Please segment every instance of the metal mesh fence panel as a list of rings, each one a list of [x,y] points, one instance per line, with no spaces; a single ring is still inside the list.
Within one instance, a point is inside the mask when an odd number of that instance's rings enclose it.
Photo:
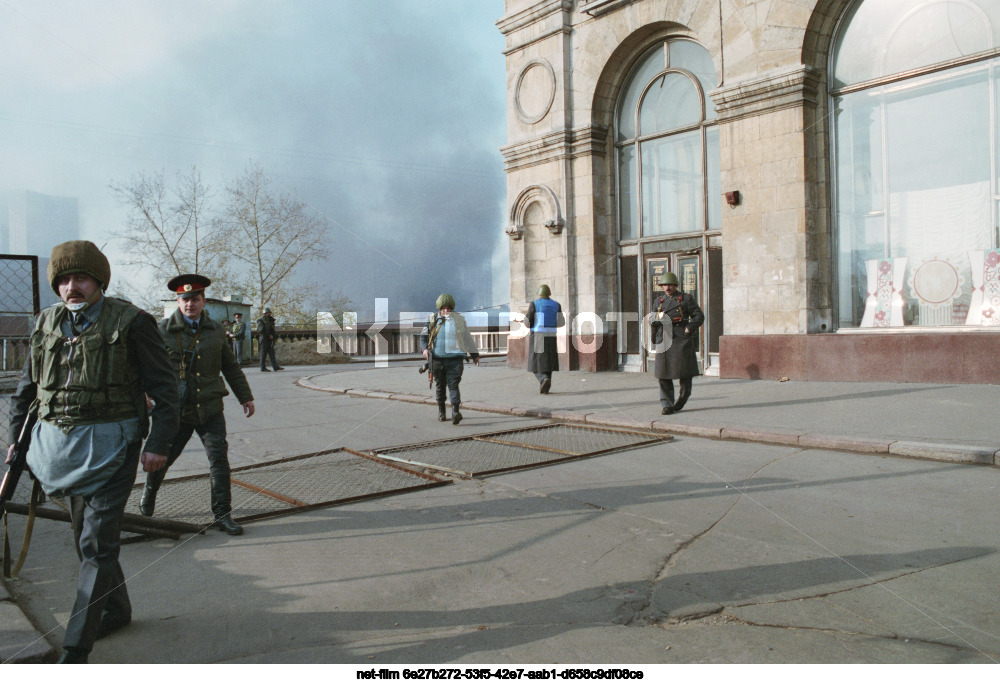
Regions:
[[[387,494],[448,483],[440,479],[380,462],[345,451],[335,451],[284,459],[279,461],[235,469],[231,472],[233,517],[240,521],[259,519]],[[208,474],[164,481],[157,495],[156,517],[206,525],[213,521],[210,505],[210,483]],[[142,492],[142,484],[134,488],[128,504],[128,511],[137,511]]]
[[[16,388],[26,358],[35,317],[39,311],[38,270],[38,258],[33,256],[14,256],[0,254],[0,448],[5,456],[9,444],[8,431],[11,410],[9,401]],[[12,501],[26,504],[30,496],[31,482],[28,476],[23,476]],[[0,466],[0,470],[6,471],[6,466]]]
[[[374,450],[375,456],[469,476],[483,475],[560,462],[569,459],[591,456],[667,440],[672,437],[664,435],[561,424],[553,424],[431,443]]]

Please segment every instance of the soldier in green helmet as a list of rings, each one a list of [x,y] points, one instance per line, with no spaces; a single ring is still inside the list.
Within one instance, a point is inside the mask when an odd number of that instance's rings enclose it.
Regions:
[[[654,318],[651,322],[651,334],[655,352],[654,376],[659,380],[661,413],[667,415],[680,411],[690,397],[694,377],[700,374],[696,357],[697,329],[705,322],[705,317],[697,303],[691,295],[678,290],[679,282],[677,276],[670,271],[657,277],[657,284],[663,288],[663,294],[657,298],[653,305]],[[680,390],[675,403],[673,379],[679,379]]]
[[[47,494],[68,498],[77,554],[81,561],[76,599],[66,626],[60,663],[85,663],[96,640],[130,624],[132,609],[119,560],[121,522],[140,462],[147,473],[165,467],[170,444],[178,424],[178,393],[172,367],[153,318],[130,303],[104,295],[112,273],[108,260],[95,244],[87,241],[70,241],[54,247],[47,269],[49,282],[61,301],[41,312],[30,340],[30,352],[11,403],[10,444],[14,443],[33,403],[38,406],[38,420],[33,429],[26,463]],[[153,400],[152,412],[147,412],[146,394]]]
[[[479,353],[472,336],[462,315],[454,311],[456,300],[449,294],[440,294],[436,301],[437,314],[431,315],[419,338],[422,354],[429,364],[434,377],[439,421],[447,421],[445,402],[447,393],[452,405],[452,424],[457,426],[462,419],[460,411],[461,398],[459,388],[465,356],[469,355],[475,364],[479,364]]]

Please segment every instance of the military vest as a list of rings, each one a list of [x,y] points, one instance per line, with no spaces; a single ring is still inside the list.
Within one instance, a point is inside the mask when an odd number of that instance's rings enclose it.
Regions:
[[[59,304],[45,309],[41,314],[30,341],[31,365],[31,379],[36,384],[40,419],[65,426],[111,422],[129,418],[145,416],[145,401],[137,368],[129,360],[127,337],[130,326],[140,312],[138,308],[122,300],[106,297],[96,321],[75,338],[65,337],[60,325],[68,314],[67,308]]]
[[[534,301],[535,313],[535,321],[532,331],[538,333],[552,333],[556,332],[559,311],[560,307],[558,303],[549,298],[539,298]]]

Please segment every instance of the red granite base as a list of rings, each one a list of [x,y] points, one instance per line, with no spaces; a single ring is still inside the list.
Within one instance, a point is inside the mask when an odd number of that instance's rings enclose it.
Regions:
[[[785,377],[793,380],[949,383],[991,384],[1000,382],[1000,332],[977,331],[962,333],[934,333],[922,332],[887,334],[749,335],[726,335],[720,338],[720,376],[726,378],[759,379],[778,379]]]
[[[564,370],[578,370],[590,372],[617,370],[617,335],[607,333],[597,344],[594,336],[578,336],[570,338],[567,350],[560,354],[560,368]],[[527,370],[528,360],[528,337],[521,337],[508,339],[507,366]]]

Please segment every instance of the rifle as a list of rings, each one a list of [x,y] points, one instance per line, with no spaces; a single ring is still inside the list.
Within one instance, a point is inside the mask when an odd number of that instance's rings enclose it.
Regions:
[[[431,361],[427,361],[418,370],[419,374],[428,373],[429,388],[432,388],[433,384],[433,373]]]
[[[37,402],[29,410],[11,455],[11,461],[0,485],[0,517],[3,521],[3,539],[1,568],[3,577],[9,579],[17,576],[25,561],[30,541],[36,509],[42,498],[41,490],[36,480],[32,490],[27,519],[20,551],[15,566],[11,568],[11,553],[8,529],[7,504],[12,498],[22,474],[26,468],[27,455],[30,444],[32,430],[38,419]]]
[[[428,377],[429,389],[433,387],[433,348],[435,341],[437,325],[437,315],[432,316],[432,320],[428,325],[428,342],[427,347],[428,355],[428,359],[419,369],[419,374],[427,373]]]
[[[12,498],[22,473],[26,468],[26,460],[31,438],[31,432],[38,418],[37,413],[37,407],[33,407],[28,412],[13,450],[11,461],[0,485],[0,516],[6,513],[6,505]]]

